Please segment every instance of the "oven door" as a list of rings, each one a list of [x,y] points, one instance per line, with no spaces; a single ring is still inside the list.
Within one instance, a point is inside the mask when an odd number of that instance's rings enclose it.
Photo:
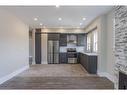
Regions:
[[[68,55],[68,63],[77,63],[77,53],[72,52],[74,53],[69,52]]]
[[[77,63],[77,58],[68,58],[68,63]]]

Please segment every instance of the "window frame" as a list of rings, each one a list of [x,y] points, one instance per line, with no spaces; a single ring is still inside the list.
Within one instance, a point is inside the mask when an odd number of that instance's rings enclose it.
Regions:
[[[90,31],[87,33],[87,44],[86,51],[89,52],[97,53],[98,51],[98,30],[96,26],[95,28],[94,28]]]

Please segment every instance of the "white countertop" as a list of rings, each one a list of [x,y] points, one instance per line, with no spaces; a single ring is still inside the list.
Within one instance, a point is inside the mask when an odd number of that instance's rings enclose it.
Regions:
[[[99,54],[95,53],[91,53],[81,52],[79,52],[90,56],[97,56]]]
[[[96,53],[92,53],[82,52],[84,51],[80,52],[82,51],[78,52],[81,53],[85,54],[89,56],[98,56],[98,54]],[[62,51],[64,52],[59,52],[62,53],[68,53],[66,52]]]
[[[70,48],[76,48],[77,53],[78,52],[80,52],[84,51],[84,47],[82,46],[70,47],[71,46],[66,46],[64,47],[60,47],[60,52],[67,52],[67,49]]]

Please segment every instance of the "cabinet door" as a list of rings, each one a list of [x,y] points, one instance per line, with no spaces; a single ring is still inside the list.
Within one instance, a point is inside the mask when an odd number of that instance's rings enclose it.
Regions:
[[[89,73],[96,74],[97,72],[97,56],[89,56],[88,61],[89,59],[89,65],[88,69]]]
[[[80,53],[79,56],[80,63],[87,71],[87,58],[84,54]]]
[[[60,53],[60,64],[64,64],[68,63],[67,60],[67,53]]]
[[[80,34],[78,35],[77,36],[77,46],[85,46],[86,42],[86,39],[85,34]]]
[[[67,46],[67,35],[65,34],[60,34],[60,46]]]
[[[80,63],[84,68],[85,65],[84,64],[85,62],[84,57],[82,53],[80,53]]]
[[[77,63],[80,63],[80,53],[77,53]]]
[[[59,34],[55,33],[52,33],[48,34],[48,40],[59,40]]]
[[[80,64],[85,68],[88,73],[92,74],[96,74],[97,72],[97,56],[89,56],[85,54],[80,53],[79,56]]]

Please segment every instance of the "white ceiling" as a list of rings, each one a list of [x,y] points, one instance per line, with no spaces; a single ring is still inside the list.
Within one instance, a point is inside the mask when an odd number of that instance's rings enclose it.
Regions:
[[[1,8],[3,8],[13,13],[31,27],[34,28],[41,28],[40,23],[41,23],[45,26],[49,28],[57,28],[61,27],[68,28],[74,28],[78,27],[83,28],[87,25],[98,16],[105,13],[109,11],[114,7],[112,6],[61,6],[58,8],[57,8],[54,6],[9,6],[5,7],[5,6]],[[34,21],[35,16],[37,18],[39,19],[36,21]],[[60,16],[62,19],[60,22],[58,19]],[[81,19],[85,17],[87,19],[84,21]],[[83,23],[81,26],[80,23]]]

